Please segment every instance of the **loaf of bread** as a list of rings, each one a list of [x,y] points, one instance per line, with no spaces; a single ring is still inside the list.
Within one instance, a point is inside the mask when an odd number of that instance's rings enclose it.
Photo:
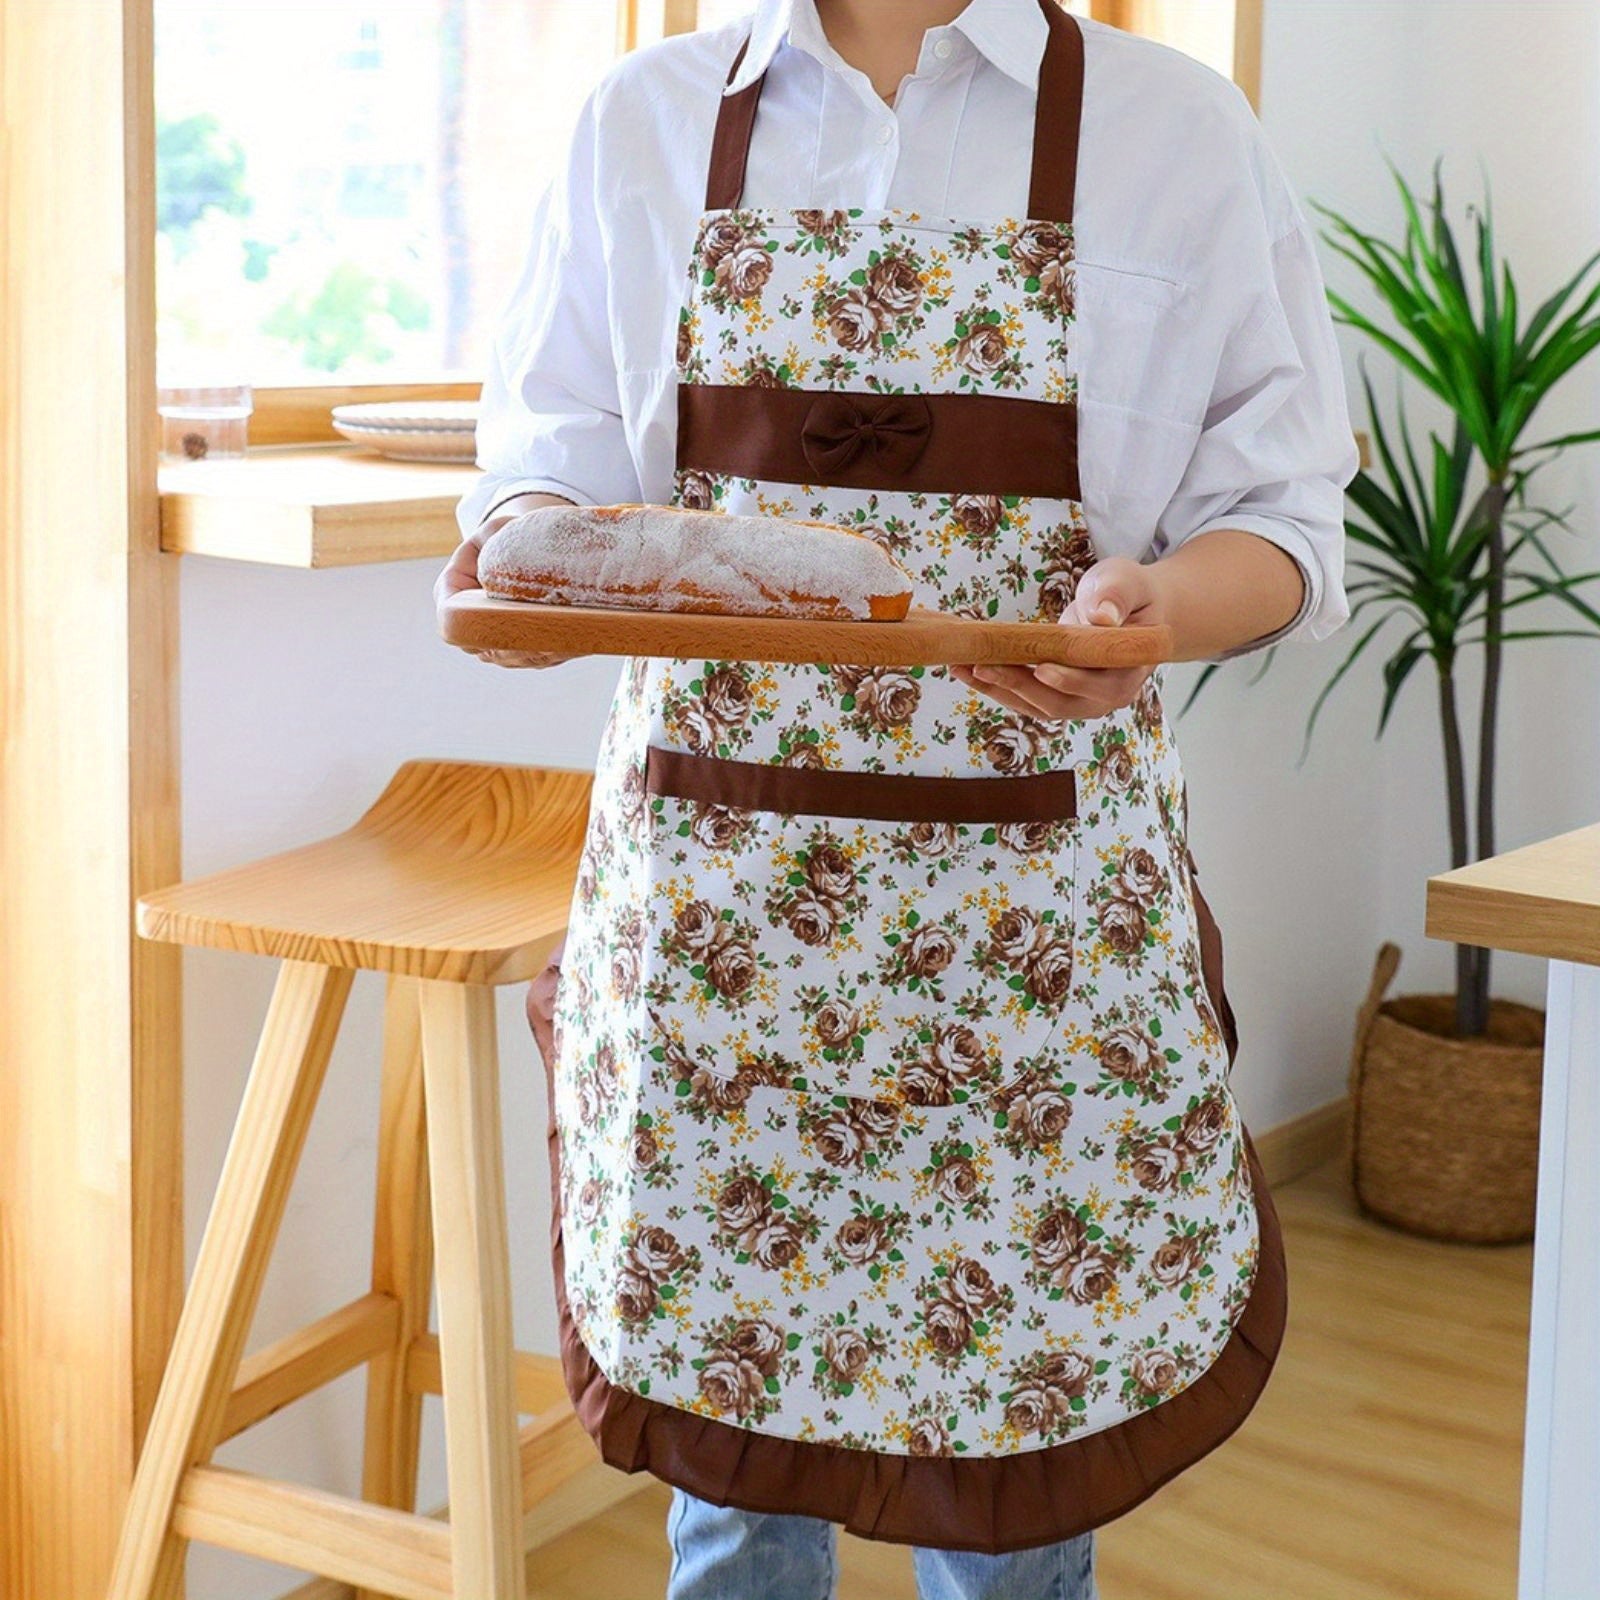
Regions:
[[[546,506],[521,515],[488,537],[479,555],[478,580],[490,596],[554,605],[841,620],[900,620],[908,613],[913,585],[909,575],[868,536],[826,524],[645,505],[603,507]]]

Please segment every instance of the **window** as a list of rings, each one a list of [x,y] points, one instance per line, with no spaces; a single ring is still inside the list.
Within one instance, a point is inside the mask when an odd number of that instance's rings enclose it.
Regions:
[[[227,0],[156,0],[158,146],[158,348],[163,382],[200,370],[261,386],[473,379],[522,259],[531,207],[586,92],[615,57],[619,37],[606,0]]]

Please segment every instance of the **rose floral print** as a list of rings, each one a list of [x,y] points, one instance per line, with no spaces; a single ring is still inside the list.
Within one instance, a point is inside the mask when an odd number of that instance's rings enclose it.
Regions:
[[[625,668],[603,741],[556,1011],[555,1117],[560,1133],[566,1295],[575,1329],[611,1383],[699,1417],[780,1437],[903,1456],[1013,1456],[1111,1428],[1180,1394],[1214,1363],[1250,1298],[1260,1249],[1256,1206],[1219,1020],[1204,978],[1187,856],[1185,783],[1154,674],[1133,706],[1092,721],[1052,724],[1013,714],[932,667],[856,668],[640,658]],[[969,394],[1074,404],[1075,271],[1071,228],[1019,219],[979,225],[897,214],[736,209],[708,212],[697,239],[676,351],[680,382],[810,390]],[[685,463],[678,470],[678,505],[830,521],[869,534],[917,577],[919,602],[976,617],[1057,621],[1096,554],[1078,502],[999,494],[842,488],[733,478]],[[1071,771],[1076,813],[1028,821],[871,817],[743,807],[715,780],[728,762],[792,772],[1023,780]],[[712,787],[691,799],[651,786],[650,747],[706,759]]]
[[[1155,679],[1127,712],[1069,726],[1079,815],[1056,823],[887,822],[766,812],[645,792],[642,750],[679,728],[677,748],[747,759],[751,724],[786,725],[787,766],[808,766],[802,750],[860,768],[880,746],[873,720],[826,749],[772,690],[767,668],[728,663],[683,664],[685,693],[649,702],[654,662],[627,670],[598,771],[619,804],[597,809],[584,854],[558,1016],[568,1297],[577,1327],[612,1380],[689,1411],[783,1435],[884,1452],[1001,1454],[1058,1444],[1159,1404],[1205,1372],[1249,1299],[1257,1248],[1254,1201],[1220,1028],[1205,982],[1185,868],[1183,784]],[[968,712],[992,772],[1028,773],[1049,744],[1021,720],[974,704]]]
[[[1004,221],[994,226],[964,226],[911,215],[867,217],[860,211],[798,212],[741,209],[707,214],[690,265],[691,295],[680,317],[676,357],[685,382],[773,382],[785,387],[1016,393],[1042,399],[1072,399],[1077,385],[1064,368],[1076,305],[1071,229],[1035,222]],[[910,385],[903,370],[915,366],[924,380]]]

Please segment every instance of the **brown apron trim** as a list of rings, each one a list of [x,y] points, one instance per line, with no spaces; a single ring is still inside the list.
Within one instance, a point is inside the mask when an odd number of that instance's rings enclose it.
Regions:
[[[981,494],[1080,500],[1077,407],[1073,403],[960,393],[921,393],[914,421],[905,396],[751,386],[682,383],[678,388],[678,467],[786,484],[949,494]],[[852,407],[862,444],[854,450],[839,447],[843,431],[840,405]],[[919,428],[924,404],[928,428],[916,451],[905,448],[906,428]]]
[[[720,103],[707,179],[706,210],[732,209],[738,207],[744,186],[752,133],[765,78],[764,73],[737,94],[723,96]],[[748,37],[741,45],[731,64],[726,82],[731,84],[745,56],[749,42]]]
[[[1230,1073],[1238,1051],[1238,1034],[1235,1016],[1223,984],[1223,946],[1219,927],[1208,903],[1199,888],[1197,880],[1198,872],[1192,852],[1187,851],[1191,886],[1196,911],[1203,978],[1225,1039]]]
[[[1041,57],[1036,109],[1028,218],[1070,224],[1073,219],[1084,87],[1084,45],[1078,21],[1051,0],[1039,0],[1049,28],[1046,45]],[[706,210],[736,209],[742,201],[752,133],[765,77],[765,72],[744,89],[721,99],[708,169]],[[748,47],[748,37],[734,59],[726,81],[732,83]]]
[[[1004,1458],[901,1457],[764,1435],[643,1397],[610,1383],[576,1333],[565,1291],[559,1132],[553,1113],[548,1122],[552,1207],[552,1259],[564,1378],[578,1417],[608,1463],[625,1472],[645,1471],[704,1499],[756,1512],[810,1515],[840,1524],[859,1537],[997,1554],[1068,1539],[1122,1516],[1217,1447],[1239,1428],[1263,1391],[1280,1350],[1287,1319],[1287,1272],[1280,1221],[1249,1132],[1240,1126],[1257,1209],[1260,1248],[1252,1294],[1223,1349],[1203,1374],[1179,1394],[1127,1421],[1066,1443]],[[554,1104],[553,1016],[560,951],[527,991],[527,1011]]]
[[[645,786],[647,793],[741,809],[839,818],[907,822],[990,823],[1058,822],[1076,818],[1076,773],[1070,769],[1017,777],[971,778],[904,775],[846,770],[793,767],[699,755],[652,746],[647,749]]]
[[[1033,165],[1028,218],[1072,224],[1074,213],[1084,87],[1084,43],[1078,21],[1049,0],[1042,1],[1051,36],[1041,61],[1033,152]]]

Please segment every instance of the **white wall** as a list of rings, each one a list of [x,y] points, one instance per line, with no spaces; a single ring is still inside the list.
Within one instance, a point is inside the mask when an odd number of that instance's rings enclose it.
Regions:
[[[1432,688],[1421,669],[1381,747],[1373,743],[1378,697],[1373,673],[1354,674],[1326,705],[1307,762],[1296,767],[1308,707],[1348,641],[1344,634],[1316,649],[1284,648],[1259,684],[1254,660],[1230,664],[1177,726],[1190,776],[1194,850],[1225,937],[1228,983],[1244,1041],[1233,1082],[1249,1125],[1261,1131],[1343,1093],[1352,1020],[1380,938],[1395,937],[1407,952],[1399,988],[1445,988],[1451,950],[1421,937],[1423,878],[1447,865]],[[536,675],[486,668],[437,644],[431,627],[431,562],[349,571],[294,572],[188,558],[182,578],[185,873],[198,874],[347,826],[406,757],[435,754],[580,767],[591,761],[614,671],[601,663]],[[1600,5],[1522,0],[1267,0],[1263,119],[1299,192],[1392,228],[1396,212],[1382,151],[1418,183],[1441,152],[1452,194],[1474,193],[1481,156],[1494,180],[1499,223],[1530,297],[1544,293],[1594,245],[1600,221]],[[258,1339],[272,1338],[364,1290],[370,1224],[380,980],[359,978],[258,1322]],[[1600,818],[1600,647],[1541,642],[1513,655],[1505,699],[1502,848]],[[188,1250],[193,1253],[270,988],[270,962],[191,951],[186,968]],[[542,1096],[518,989],[501,997],[518,1342],[551,1351]],[[359,1485],[360,1380],[353,1377],[229,1447],[223,1459],[350,1493]],[[201,1549],[191,1564],[196,1600],[242,1600],[283,1591],[292,1577]],[[1556,503],[1577,505],[1573,568],[1599,567],[1600,451],[1551,480]],[[1551,433],[1600,417],[1600,367],[1546,420]],[[1500,957],[1496,991],[1539,1001],[1539,963]],[[424,1466],[424,1503],[442,1497],[441,1440],[431,1405]],[[1198,669],[1178,666],[1167,674],[1169,714],[1175,716]]]
[[[1591,0],[1266,0],[1264,122],[1297,187],[1305,194],[1397,237],[1400,202],[1383,158],[1390,156],[1414,188],[1428,186],[1438,156],[1458,230],[1467,232],[1466,208],[1490,183],[1500,247],[1512,261],[1525,307],[1539,304],[1600,245],[1600,7]],[[1449,866],[1435,680],[1419,665],[1373,762],[1378,694],[1370,672],[1350,693],[1363,709],[1354,738],[1344,748],[1351,786],[1378,787],[1382,831],[1367,842],[1381,892],[1369,909],[1369,939],[1394,938],[1406,953],[1396,990],[1446,990],[1453,985],[1453,947],[1423,938],[1424,877]],[[1501,696],[1499,851],[1600,820],[1600,643],[1551,639],[1509,646]],[[1534,498],[1572,513],[1573,533],[1551,532],[1550,548],[1572,573],[1600,567],[1600,449],[1591,445],[1550,470]],[[1591,361],[1535,419],[1529,442],[1600,424],[1600,361]],[[1535,958],[1497,954],[1492,968],[1494,993],[1542,1005],[1544,965]],[[1471,662],[1461,675],[1461,712],[1475,753],[1479,676]],[[1380,356],[1368,362],[1379,395],[1392,419],[1393,370]],[[1329,281],[1356,298],[1360,281],[1353,268],[1328,256]],[[1519,609],[1519,626],[1564,626],[1561,609]],[[1411,386],[1406,399],[1414,423],[1439,424]],[[1358,421],[1365,415],[1353,360],[1346,368]],[[1347,333],[1347,357],[1363,343]]]

